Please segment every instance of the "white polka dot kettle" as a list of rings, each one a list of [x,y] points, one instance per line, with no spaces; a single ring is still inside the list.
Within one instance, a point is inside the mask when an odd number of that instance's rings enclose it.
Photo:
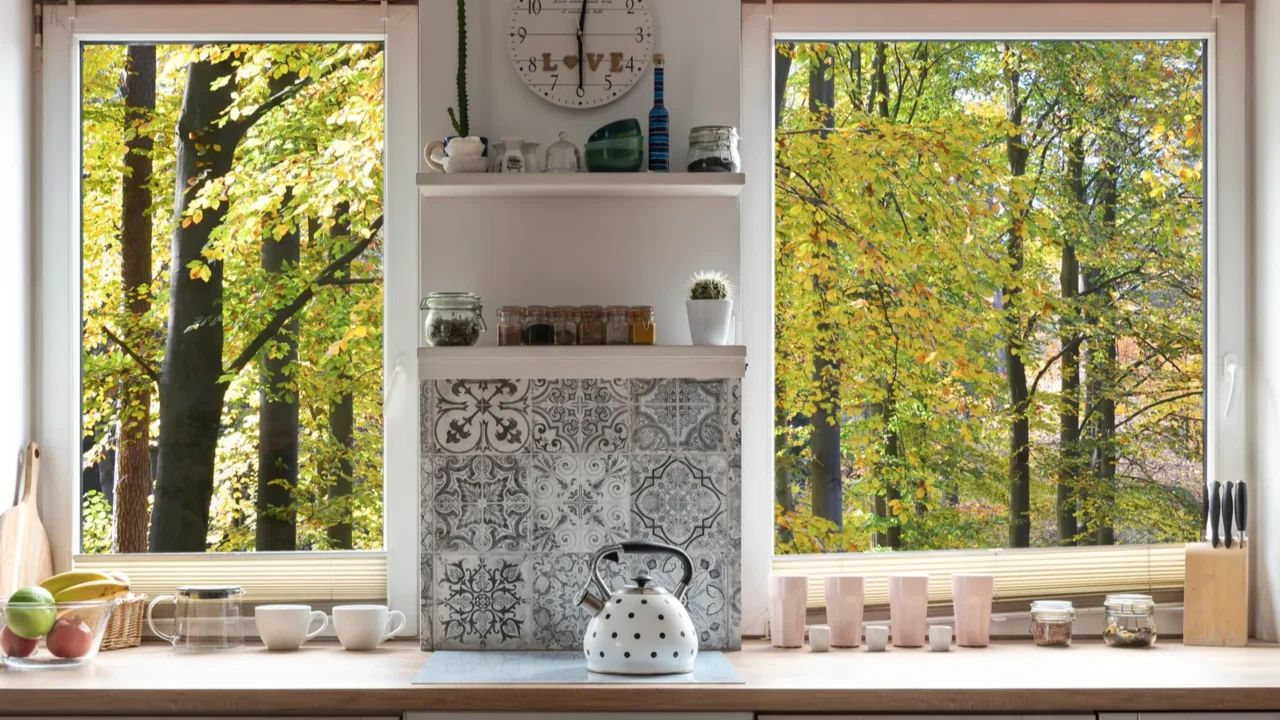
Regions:
[[[625,675],[653,675],[687,673],[693,671],[698,644],[695,628],[683,601],[692,578],[693,566],[689,556],[680,548],[647,541],[631,541],[603,548],[594,554],[590,578],[577,597],[577,602],[594,615],[586,629],[584,648],[588,670],[592,672]],[[683,576],[673,593],[653,584],[652,579],[643,571],[618,590],[611,592],[601,573],[601,560],[619,563],[624,553],[650,553],[675,555],[683,564]],[[607,600],[591,594],[592,581]]]

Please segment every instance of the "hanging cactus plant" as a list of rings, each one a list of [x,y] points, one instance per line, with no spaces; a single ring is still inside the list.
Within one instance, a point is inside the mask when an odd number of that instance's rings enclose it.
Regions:
[[[726,274],[714,271],[705,271],[695,274],[690,281],[690,299],[697,300],[722,300],[731,299],[732,293],[732,288]]]

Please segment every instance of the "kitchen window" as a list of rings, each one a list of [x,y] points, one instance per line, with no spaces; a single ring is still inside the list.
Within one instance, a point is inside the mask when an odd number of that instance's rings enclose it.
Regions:
[[[123,568],[139,590],[157,595],[185,582],[243,584],[250,600],[389,600],[410,616],[417,590],[410,572],[398,583],[389,566],[416,567],[416,412],[414,385],[417,205],[413,182],[416,135],[416,7],[237,7],[46,7],[44,22],[44,229],[40,263],[42,287],[40,436],[44,443],[45,514],[58,566]]]
[[[746,473],[745,523],[774,522],[771,539],[748,536],[744,550],[744,603],[769,571],[810,574],[810,607],[821,607],[823,573],[866,573],[870,604],[885,603],[884,577],[890,572],[931,571],[933,599],[946,604],[952,571],[993,572],[998,604],[1023,611],[1031,597],[1067,597],[1090,603],[1109,590],[1147,590],[1168,601],[1181,600],[1183,542],[1199,538],[1203,483],[1242,478],[1244,317],[1243,7],[1199,5],[787,5],[744,8],[745,137],[771,137],[748,148],[749,206],[774,208],[772,215],[744,217],[744,292],[747,344],[764,373],[746,379],[746,405],[774,409],[771,417],[747,414],[752,437],[777,439],[770,447],[747,446]],[[745,607],[748,624],[763,608]]]

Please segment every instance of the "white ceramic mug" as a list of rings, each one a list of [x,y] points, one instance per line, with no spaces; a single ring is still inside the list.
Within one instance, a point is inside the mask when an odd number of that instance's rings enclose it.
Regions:
[[[928,630],[930,650],[934,652],[945,652],[949,651],[952,637],[952,627],[941,625],[931,625]]]
[[[890,627],[886,625],[868,625],[865,629],[866,646],[869,652],[881,652],[885,651],[888,643]]]
[[[405,627],[406,621],[404,614],[399,611],[391,611],[384,605],[347,605],[333,607],[332,622],[340,642],[347,651],[368,651],[376,649],[383,641],[388,640]]]
[[[328,617],[322,611],[313,611],[309,605],[280,604],[259,606],[255,610],[255,619],[260,637],[268,649],[274,651],[285,651],[296,650],[307,641],[321,633],[328,625]],[[321,624],[314,630],[310,629],[312,625],[318,618]]]

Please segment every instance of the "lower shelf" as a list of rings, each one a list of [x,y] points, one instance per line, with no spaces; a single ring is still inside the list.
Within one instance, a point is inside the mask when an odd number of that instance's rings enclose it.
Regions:
[[[743,346],[588,346],[510,347],[479,346],[475,347],[425,347],[418,350],[420,379],[495,379],[634,378],[740,378],[745,374],[747,349]]]

